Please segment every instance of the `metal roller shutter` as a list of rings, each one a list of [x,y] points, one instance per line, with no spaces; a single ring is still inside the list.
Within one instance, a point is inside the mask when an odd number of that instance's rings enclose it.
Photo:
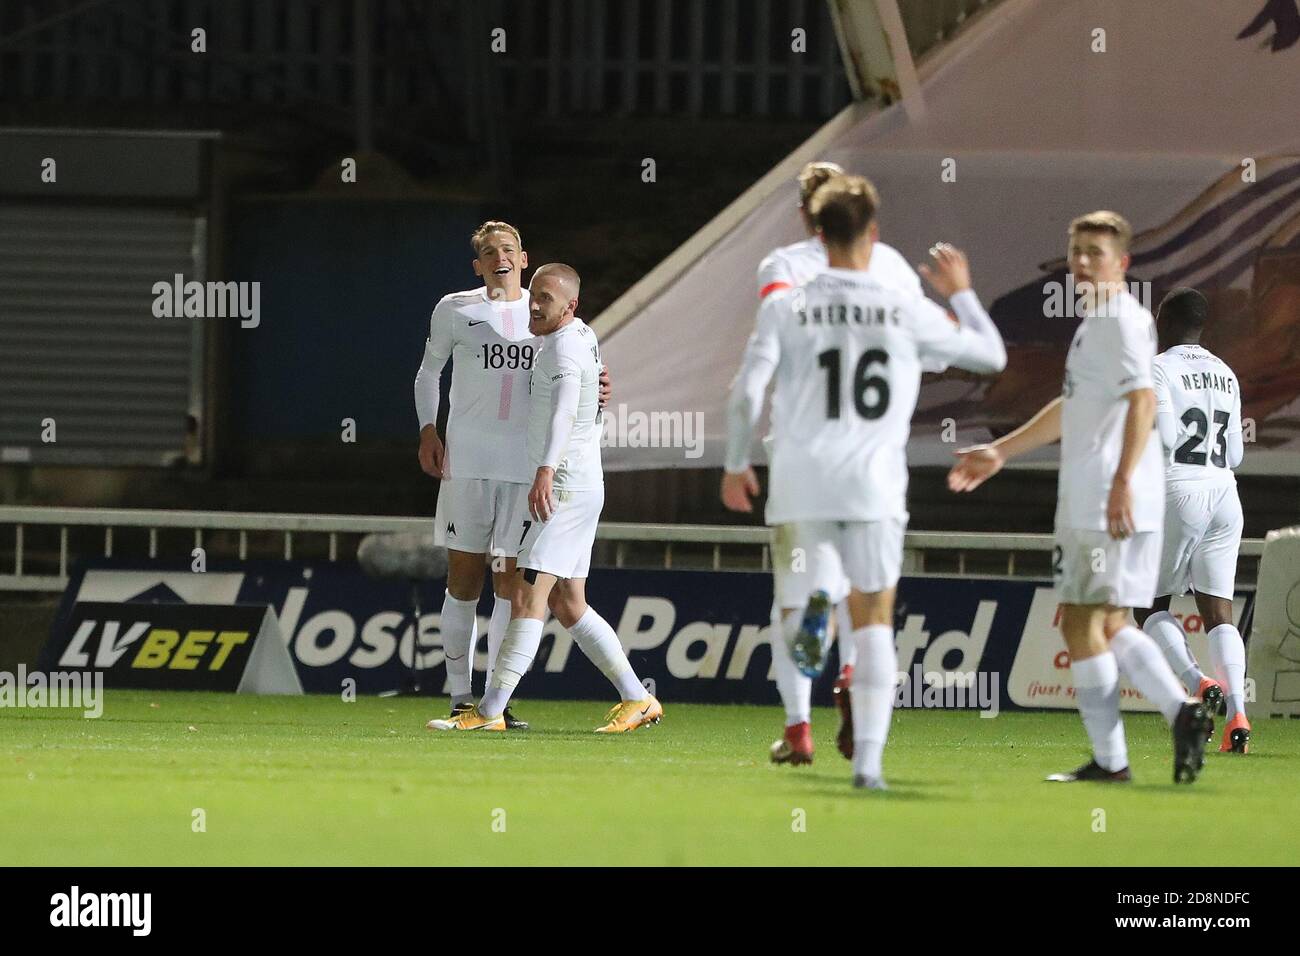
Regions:
[[[204,279],[204,220],[189,210],[148,207],[35,204],[0,201],[0,462],[102,465],[164,465],[183,453],[187,414],[201,414],[202,320],[153,317],[153,284],[183,274],[188,279]],[[53,419],[55,442],[44,441],[46,419]]]

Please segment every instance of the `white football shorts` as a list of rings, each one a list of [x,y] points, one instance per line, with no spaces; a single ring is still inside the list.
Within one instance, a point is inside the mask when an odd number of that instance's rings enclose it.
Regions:
[[[516,511],[515,539],[520,541],[516,567],[551,574],[562,579],[585,579],[588,575],[598,524],[604,501],[604,487],[585,490],[562,490],[552,493],[557,506],[548,521],[536,521],[529,512],[528,503],[529,486],[521,486]]]
[[[774,527],[772,549],[776,597],[781,608],[803,607],[813,592],[824,589],[834,604],[846,598],[850,587],[866,593],[883,591],[896,585],[901,573],[906,519],[887,519],[878,521],[826,521],[794,522]]]
[[[775,601],[778,608],[800,608],[805,606],[813,593],[821,589],[828,593],[833,604],[843,600],[849,590],[849,584],[838,553],[830,540],[819,538],[814,526],[808,523],[788,523],[771,527],[771,547]]]
[[[1160,531],[1140,532],[1124,540],[1112,539],[1107,531],[1057,528],[1053,556],[1053,574],[1058,600],[1062,603],[1085,605],[1109,605],[1122,608],[1146,608],[1151,606],[1156,591],[1162,535]]]
[[[513,559],[519,545],[519,523],[517,509],[521,490],[526,508],[528,485],[495,479],[452,478],[441,481],[435,516],[434,544],[454,550],[477,554],[501,554]]]
[[[1199,593],[1232,600],[1235,589],[1235,576],[1244,521],[1236,484],[1232,482],[1208,488],[1170,486],[1166,501],[1164,537],[1157,590],[1158,595],[1182,596],[1190,588]]]

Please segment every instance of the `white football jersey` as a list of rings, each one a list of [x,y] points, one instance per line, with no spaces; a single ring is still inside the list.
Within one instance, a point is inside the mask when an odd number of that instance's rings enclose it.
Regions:
[[[1153,379],[1162,434],[1168,431],[1175,440],[1164,448],[1167,480],[1170,484],[1187,481],[1221,483],[1235,481],[1231,469],[1239,460],[1242,427],[1240,389],[1236,376],[1223,361],[1199,345],[1178,345],[1156,356],[1153,365]]]
[[[824,244],[815,236],[777,249],[763,259],[758,271],[759,298],[764,299],[773,292],[801,285],[829,267]],[[874,242],[866,275],[884,285],[894,284],[918,295],[924,295],[919,275],[897,250],[882,242]],[[947,366],[935,359],[925,359],[921,371],[937,373],[945,371]]]
[[[602,416],[599,406],[599,380],[601,362],[595,333],[580,319],[576,318],[556,332],[543,337],[531,377],[531,409],[529,413],[527,442],[531,482],[537,468],[543,464],[551,429],[565,423],[552,424],[556,414],[554,398],[557,390],[566,379],[575,382],[578,390],[577,403],[567,444],[560,452],[553,481],[555,490],[587,490],[604,486],[601,459]]]
[[[751,342],[750,349],[777,351],[772,420],[772,449],[766,521],[771,526],[793,521],[869,521],[906,517],[906,447],[925,358],[948,363],[962,354],[965,340],[942,308],[922,295],[875,279],[868,272],[828,268],[798,289],[770,294],[759,313],[760,332]]]
[[[1136,389],[1152,388],[1152,362],[1155,354],[1156,334],[1152,315],[1129,292],[1121,291],[1104,306],[1101,313],[1087,316],[1077,329],[1067,358],[1063,391],[1061,457],[1058,485],[1056,528],[1108,531],[1107,501],[1122,449],[1124,424],[1129,406],[1125,396]],[[1135,532],[1160,531],[1163,525],[1165,482],[1160,438],[1153,430],[1130,480]]]
[[[529,410],[528,380],[541,342],[528,332],[529,298],[527,290],[513,303],[488,300],[485,288],[446,295],[432,313],[425,365],[440,370],[449,355],[453,362],[446,444],[448,473],[456,479],[491,479],[531,483],[525,439]]]
[[[801,285],[828,267],[827,253],[823,244],[816,236],[774,250],[763,259],[758,269],[759,298],[763,299],[773,292]],[[921,279],[902,255],[894,248],[882,242],[873,243],[867,275],[884,285],[896,284],[922,295]]]

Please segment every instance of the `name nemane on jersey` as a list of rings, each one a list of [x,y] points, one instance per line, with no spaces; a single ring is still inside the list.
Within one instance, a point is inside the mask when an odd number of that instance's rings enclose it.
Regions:
[[[1229,394],[1233,394],[1233,382],[1230,377],[1210,372],[1194,372],[1179,374],[1183,389],[1188,391],[1195,390],[1213,389]]]
[[[870,307],[840,303],[834,303],[826,305],[814,305],[811,309],[803,308],[798,310],[798,325],[835,326],[850,325],[871,326],[900,325],[900,307],[887,308],[878,306]]]

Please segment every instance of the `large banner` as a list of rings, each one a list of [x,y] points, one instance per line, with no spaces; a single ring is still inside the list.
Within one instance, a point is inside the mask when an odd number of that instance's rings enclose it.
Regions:
[[[421,612],[418,630],[413,626],[409,585],[367,578],[353,562],[254,562],[197,573],[168,566],[101,558],[78,567],[72,575],[49,645],[62,652],[89,605],[102,617],[105,604],[246,605],[272,611],[306,692],[339,694],[351,679],[358,693],[382,693],[402,686],[414,662],[424,685],[436,694],[444,687],[445,671],[439,612],[445,583],[433,580],[419,586]],[[1057,630],[1059,609],[1051,584],[1017,580],[908,577],[900,581],[897,614],[898,707],[964,707],[992,714],[1004,708],[1073,708],[1069,661]],[[588,582],[588,600],[616,630],[639,676],[652,682],[664,701],[776,704],[769,615],[773,584],[768,573],[601,569]],[[544,627],[541,649],[520,690],[521,698],[598,699],[611,697],[611,686],[553,618]],[[1189,598],[1172,608],[1184,620],[1194,653],[1208,661],[1203,627]],[[479,642],[475,658],[475,690],[481,691],[486,662],[485,639],[493,599],[486,590],[479,607]],[[814,690],[814,703],[827,706],[839,656],[833,647],[830,664]],[[1152,709],[1126,684],[1123,696],[1127,709]],[[1238,621],[1245,612],[1247,594],[1236,601]]]
[[[1241,385],[1247,444],[1242,474],[1294,474],[1300,464],[1300,124],[1294,121],[1300,96],[1300,38],[1296,0],[1087,0],[1003,0],[921,65],[918,101],[872,112],[860,107],[843,115],[682,248],[592,323],[617,382],[615,407],[606,415],[606,470],[718,467],[725,455],[727,390],[754,324],[758,301],[755,270],[770,250],[806,237],[796,210],[795,173],[808,160],[830,160],[873,179],[881,194],[880,237],[917,264],[937,240],[952,242],[969,253],[975,287],[1007,342],[1008,368],[991,380],[952,371],[923,383],[907,452],[912,465],[948,466],[954,443],[974,443],[1017,427],[1061,391],[1065,356],[1079,321],[1077,291],[1065,274],[1066,226],[1078,214],[1108,208],[1126,215],[1134,231],[1128,279],[1152,311],[1174,286],[1195,286],[1209,297],[1211,312],[1203,343],[1235,370]],[[1032,460],[1055,468],[1060,452],[1049,447]]]

